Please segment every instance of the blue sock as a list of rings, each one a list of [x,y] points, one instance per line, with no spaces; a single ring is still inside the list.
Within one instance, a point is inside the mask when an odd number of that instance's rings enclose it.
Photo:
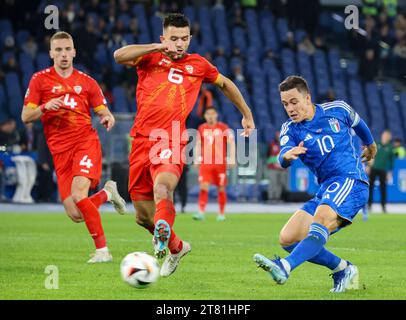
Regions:
[[[323,247],[322,249],[317,255],[307,261],[309,262],[320,265],[325,266],[332,270],[336,269],[339,264],[341,260],[341,258],[340,258],[334,254]],[[283,249],[290,253],[292,252],[299,243],[300,242],[297,242],[293,244],[292,245],[283,247]]]
[[[289,256],[284,259],[290,264],[291,271],[301,264],[311,259],[320,253],[324,246],[327,241],[329,233],[328,229],[324,226],[320,224],[316,223],[312,223],[309,230],[308,236],[299,243]]]

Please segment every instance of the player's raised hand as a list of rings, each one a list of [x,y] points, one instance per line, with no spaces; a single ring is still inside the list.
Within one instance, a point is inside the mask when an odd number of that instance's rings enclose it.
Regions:
[[[115,120],[113,116],[111,115],[106,115],[101,118],[100,123],[101,124],[105,127],[107,131],[110,131],[111,129],[115,124]]]
[[[170,57],[175,58],[177,57],[177,50],[176,46],[173,42],[164,40],[162,43],[157,46],[157,49],[162,52],[167,53]]]
[[[295,147],[288,151],[284,154],[284,158],[286,161],[290,161],[298,159],[298,158],[301,154],[305,154],[307,152],[307,148],[305,146],[304,148],[304,143],[305,142],[301,141],[298,146]]]
[[[361,158],[362,160],[362,162],[367,162],[375,158],[377,152],[377,148],[376,143],[374,143],[368,146],[363,146],[363,150]]]
[[[241,121],[244,131],[241,135],[241,136],[248,137],[252,132],[255,128],[255,126],[254,121],[252,117],[246,118],[248,117],[243,117],[242,122]]]
[[[62,97],[52,99],[45,104],[45,109],[49,111],[50,110],[55,110],[55,111],[59,109],[60,107],[64,105],[63,99],[64,101],[64,96],[60,96]]]

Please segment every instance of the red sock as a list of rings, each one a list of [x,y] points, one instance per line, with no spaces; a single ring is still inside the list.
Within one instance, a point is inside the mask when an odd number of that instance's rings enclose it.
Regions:
[[[172,228],[171,229],[171,233],[170,238],[168,243],[168,247],[170,251],[172,254],[176,254],[180,252],[181,251],[183,247],[183,243],[181,239],[176,235]]]
[[[154,218],[154,223],[155,225],[158,220],[165,220],[169,225],[171,227],[173,226],[175,218],[175,209],[172,201],[171,201],[167,199],[163,199],[165,200],[161,200],[157,205],[156,203],[156,210]]]
[[[199,193],[198,206],[199,204],[199,212],[205,212],[205,210],[208,200],[208,191],[206,190],[201,189]]]
[[[85,198],[80,201],[76,203],[77,206],[81,212],[84,218],[86,226],[94,241],[96,248],[98,249],[106,247],[106,242],[99,212],[97,208],[91,200],[90,198]]]
[[[175,215],[176,215],[174,206],[172,201],[165,199],[159,202],[156,206],[156,212],[154,218],[154,223],[161,219],[166,221],[170,225],[171,229],[171,234],[168,243],[168,247],[171,253],[175,254],[182,250],[183,246],[182,240],[176,235],[172,228],[175,219]]]
[[[220,214],[224,215],[225,203],[226,205],[227,200],[227,196],[225,191],[219,191],[218,194],[218,201],[220,212]]]
[[[103,189],[101,190],[89,197],[89,198],[93,203],[96,207],[97,208],[99,208],[103,203],[107,202],[107,198],[108,199],[106,191]]]

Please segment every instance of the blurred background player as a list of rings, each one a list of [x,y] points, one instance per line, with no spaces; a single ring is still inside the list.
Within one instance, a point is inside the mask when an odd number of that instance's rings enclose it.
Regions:
[[[230,101],[236,106],[243,116],[242,125],[245,130],[244,135],[248,136],[255,127],[252,114],[241,93],[232,81],[220,74],[215,67],[200,55],[187,53],[191,38],[189,21],[184,14],[168,14],[163,21],[163,33],[160,37],[161,43],[130,45],[122,47],[114,52],[114,58],[117,63],[136,67],[138,75],[137,92],[137,104],[138,108],[131,134],[133,138],[130,156],[129,192],[136,211],[136,221],[153,235],[155,255],[159,258],[165,257],[168,247],[170,254],[166,258],[161,268],[161,276],[169,276],[175,271],[181,258],[191,251],[190,244],[180,239],[172,229],[175,218],[175,210],[173,202],[173,193],[183,169],[184,164],[179,153],[188,141],[185,123],[197,99],[202,82],[214,83]]]
[[[260,254],[254,254],[254,261],[262,268],[270,274],[276,283],[283,284],[287,281],[292,271],[300,265],[307,261],[325,266],[333,271],[334,285],[330,292],[343,292],[348,289],[358,289],[358,268],[348,261],[342,259],[327,250],[325,246],[330,235],[349,225],[358,212],[368,202],[368,179],[352,142],[351,129],[355,131],[366,147],[362,154],[362,161],[370,161],[376,155],[376,145],[368,127],[355,111],[344,101],[335,101],[319,105],[312,102],[309,88],[305,79],[297,76],[289,76],[279,86],[281,100],[290,119],[282,125],[280,136],[281,148],[279,159],[281,166],[286,168],[299,158],[317,177],[320,188],[315,197],[308,202],[292,216],[280,232],[279,240],[282,248],[291,254],[283,259],[277,257],[271,260]]]
[[[394,152],[394,148],[391,142],[392,136],[390,130],[385,130],[381,135],[381,141],[377,145],[378,151],[377,155],[375,159],[369,163],[369,196],[368,207],[371,211],[373,200],[375,181],[378,176],[379,180],[379,187],[381,199],[381,204],[383,213],[387,212],[386,206],[387,198],[387,184],[388,180],[392,180],[392,174],[394,163],[395,156]]]
[[[198,127],[199,133],[195,149],[195,164],[199,169],[199,179],[200,189],[198,203],[199,207],[199,211],[193,215],[193,219],[198,220],[203,220],[208,199],[209,188],[210,184],[215,185],[218,191],[218,196],[219,212],[217,216],[217,221],[225,221],[225,215],[224,211],[227,200],[226,190],[227,182],[227,167],[231,169],[235,167],[235,146],[234,135],[231,129],[223,122],[218,122],[218,113],[214,107],[207,107],[204,112],[204,118],[206,122]],[[229,158],[227,155],[227,148],[229,151]]]
[[[107,181],[103,189],[88,198],[89,189],[95,189],[100,179],[102,164],[102,154],[98,134],[91,124],[91,108],[100,118],[100,122],[108,131],[114,126],[115,120],[106,105],[106,101],[100,88],[94,79],[73,67],[73,60],[76,54],[72,37],[66,32],[61,31],[54,34],[50,40],[50,56],[54,62],[54,66],[33,74],[26,93],[21,117],[24,124],[41,119],[44,129],[45,137],[53,158],[61,198],[67,214],[75,223],[84,221],[95,243],[96,251],[88,263],[106,262],[111,261],[112,257],[108,249],[98,208],[107,201],[111,201],[118,212],[122,214],[125,212],[125,202],[118,193],[116,183],[112,181]]]

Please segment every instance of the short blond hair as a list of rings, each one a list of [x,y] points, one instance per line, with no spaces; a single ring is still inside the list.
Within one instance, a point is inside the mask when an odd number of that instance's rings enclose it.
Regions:
[[[51,44],[53,40],[60,39],[71,39],[73,42],[73,39],[71,35],[67,32],[63,31],[57,31],[59,32],[54,33],[50,39],[50,44]]]

